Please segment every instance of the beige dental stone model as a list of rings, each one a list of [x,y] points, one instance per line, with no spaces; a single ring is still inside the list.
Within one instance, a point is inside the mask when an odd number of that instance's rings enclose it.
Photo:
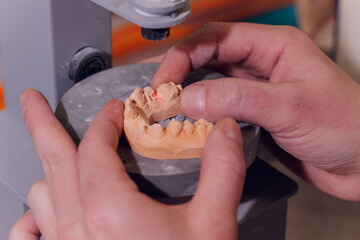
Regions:
[[[175,120],[171,120],[166,128],[163,127],[157,122],[180,114],[178,103],[179,96],[182,89],[180,85],[176,85],[173,83],[164,83],[155,91],[149,87],[144,88],[144,91],[137,87],[125,102],[124,123],[124,131],[132,149],[139,154],[146,157],[158,159],[169,159],[192,158],[200,157],[205,141],[213,126],[213,124],[201,119],[192,124],[191,122],[186,120],[182,123]]]

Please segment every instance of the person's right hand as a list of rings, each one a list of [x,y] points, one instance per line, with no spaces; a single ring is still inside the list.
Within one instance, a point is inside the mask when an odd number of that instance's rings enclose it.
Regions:
[[[207,65],[234,78],[205,81],[193,84],[182,91],[180,105],[184,114],[195,119],[204,118],[212,122],[227,116],[262,126],[269,132],[280,147],[301,161],[296,162],[298,173],[320,189],[337,197],[349,200],[360,200],[360,117],[360,86],[327,57],[305,34],[295,28],[239,23],[211,23],[168,51],[153,79],[153,87],[158,87],[161,83],[172,81],[180,84],[192,70]],[[294,161],[287,164],[294,166]]]

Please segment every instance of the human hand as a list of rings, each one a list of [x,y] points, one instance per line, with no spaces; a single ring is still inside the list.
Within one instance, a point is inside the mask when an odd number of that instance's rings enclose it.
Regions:
[[[181,95],[180,106],[183,113],[193,119],[204,118],[211,122],[228,116],[264,127],[272,136],[278,145],[301,162],[286,162],[291,168],[318,188],[337,197],[349,200],[360,200],[360,107],[360,86],[346,74],[334,63],[303,33],[295,28],[280,26],[270,26],[241,23],[211,23],[169,50],[163,59],[153,79],[153,88],[164,82],[181,83],[191,71],[206,65],[233,78],[198,82],[184,89]]]
[[[94,119],[77,149],[70,137],[55,117],[45,98],[36,90],[26,90],[22,96],[21,103],[25,120],[44,169],[46,180],[35,184],[29,192],[28,198],[30,210],[19,220],[10,233],[10,240],[20,239],[27,240],[39,239],[41,233],[46,240],[85,239],[237,239],[237,226],[236,215],[242,192],[246,167],[243,155],[241,133],[235,121],[228,118],[222,120],[215,125],[205,145],[198,189],[190,202],[184,204],[171,206],[160,203],[139,192],[137,186],[129,177],[116,151],[119,138],[122,132],[124,104],[119,100],[113,100],[107,103]]]

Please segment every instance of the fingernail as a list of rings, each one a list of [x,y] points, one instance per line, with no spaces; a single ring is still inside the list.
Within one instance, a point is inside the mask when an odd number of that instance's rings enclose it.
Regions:
[[[168,73],[164,73],[160,72],[162,73],[156,73],[153,78],[152,81],[152,87],[155,89],[161,85],[161,83],[170,82],[172,81],[170,75]],[[159,69],[158,72],[160,69],[159,67]]]
[[[226,136],[232,139],[241,144],[243,143],[243,141],[240,128],[235,120],[231,118],[225,118],[227,119],[223,119],[222,126],[224,132]]]
[[[104,107],[108,108],[109,110],[114,112],[118,112],[122,109],[124,104],[123,104],[122,100],[118,99],[119,98],[115,98],[110,100],[109,100]]]
[[[26,107],[28,100],[29,96],[27,95],[29,95],[27,90],[25,90],[21,95],[20,102],[20,106],[23,113],[25,112]]]
[[[195,84],[187,87],[182,91],[180,101],[180,107],[184,114],[190,117],[194,117],[195,118],[200,116],[204,113],[205,103],[205,86],[202,84]]]

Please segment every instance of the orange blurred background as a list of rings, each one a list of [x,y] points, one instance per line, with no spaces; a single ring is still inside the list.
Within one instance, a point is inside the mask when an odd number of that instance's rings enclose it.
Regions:
[[[4,109],[5,107],[4,93],[4,89],[2,84],[0,81],[0,110]]]
[[[145,55],[144,52],[151,51],[156,53],[160,51],[157,49],[166,49],[195,31],[204,24],[211,21],[233,21],[269,11],[294,2],[293,0],[192,0],[191,5],[192,11],[191,15],[187,21],[170,29],[170,37],[164,41],[158,42],[151,42],[140,37],[140,27],[128,21],[120,21],[120,24],[113,23],[112,43],[113,45],[113,58],[115,65],[129,63],[128,58],[132,58],[138,54]]]

